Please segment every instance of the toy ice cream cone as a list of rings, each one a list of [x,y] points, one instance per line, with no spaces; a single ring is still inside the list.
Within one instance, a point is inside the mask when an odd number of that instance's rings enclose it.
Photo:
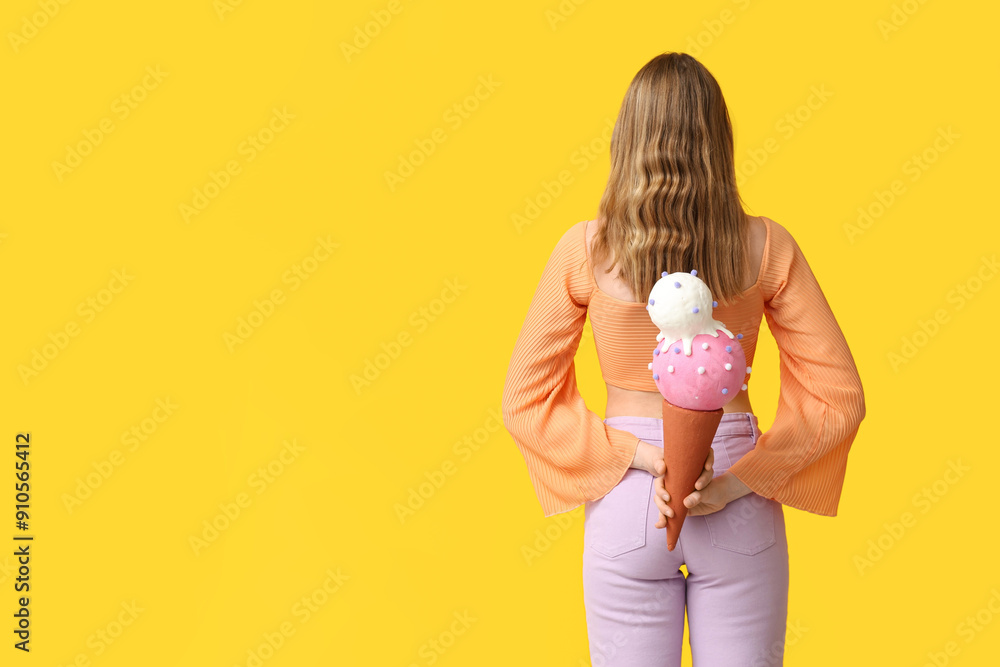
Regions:
[[[724,411],[722,407],[748,386],[743,381],[751,369],[745,365],[745,354],[739,341],[743,334],[733,334],[711,315],[717,305],[706,284],[692,273],[663,273],[650,292],[647,309],[651,318],[660,330],[649,368],[662,397],[663,455],[666,468],[664,486],[670,497],[669,504],[675,515],[666,519],[668,550],[673,550],[688,512],[682,501],[695,490],[694,485],[703,469]]]
[[[662,404],[663,436],[663,456],[666,468],[664,486],[670,498],[668,504],[674,511],[674,517],[668,517],[666,526],[668,550],[672,551],[675,547],[688,510],[683,501],[695,488],[695,483],[702,472],[718,427],[724,412],[722,408],[710,411],[688,409],[676,406],[663,399]]]

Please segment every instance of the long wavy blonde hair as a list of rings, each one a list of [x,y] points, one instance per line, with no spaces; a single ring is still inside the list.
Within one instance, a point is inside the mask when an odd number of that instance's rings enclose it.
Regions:
[[[645,302],[660,273],[696,270],[721,305],[740,295],[749,273],[748,222],[736,183],[733,134],[728,111],[718,82],[698,60],[686,53],[669,52],[656,56],[639,70],[628,87],[615,125],[610,145],[611,170],[598,210],[600,222],[591,253],[594,266],[599,266],[611,255],[609,273],[617,262],[620,279],[629,287],[636,301]]]

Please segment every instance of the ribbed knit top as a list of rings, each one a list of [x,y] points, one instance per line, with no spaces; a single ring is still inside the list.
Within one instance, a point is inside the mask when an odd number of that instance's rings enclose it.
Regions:
[[[659,392],[648,367],[657,343],[658,329],[651,319],[644,302],[624,301],[601,291],[593,278],[593,271],[585,241],[586,225],[585,221],[574,225],[569,231],[574,244],[573,252],[578,255],[582,247],[587,268],[584,277],[590,281],[582,287],[583,292],[589,292],[585,301],[588,306],[597,354],[603,378],[609,384],[627,389]],[[740,343],[745,354],[747,365],[752,367],[763,310],[763,299],[760,287],[762,278],[769,275],[767,266],[771,234],[771,220],[764,218],[767,234],[762,262],[756,282],[733,303],[713,309],[713,317],[724,324],[733,334],[743,334]],[[748,385],[751,376],[744,378]]]
[[[574,359],[589,309],[602,376],[610,385],[657,392],[648,367],[658,332],[643,303],[619,300],[597,288],[585,239],[587,220],[571,226],[560,238],[545,265],[511,356],[502,396],[503,421],[527,463],[529,475],[545,516],[565,512],[606,495],[621,480],[631,464],[639,439],[629,432],[606,425],[600,416],[587,408],[577,388]],[[783,226],[764,216],[768,236],[757,281],[733,304],[716,308],[713,315],[735,334],[740,332],[748,365],[752,365],[761,318],[765,316],[779,351],[780,389],[776,419],[751,450],[728,470],[756,493],[797,509],[835,517],[846,473],[847,456],[865,414],[864,394],[858,371],[844,336],[817,281],[796,241]]]

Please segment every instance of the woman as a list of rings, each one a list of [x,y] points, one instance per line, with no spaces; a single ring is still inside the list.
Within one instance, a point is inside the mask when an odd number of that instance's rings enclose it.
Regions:
[[[526,461],[533,487],[547,517],[585,505],[583,587],[592,664],[630,667],[680,665],[685,609],[688,616],[692,656],[696,667],[782,664],[789,582],[783,505],[826,516],[835,516],[845,477],[847,456],[865,413],[864,392],[851,352],[801,249],[786,228],[769,218],[745,215],[736,184],[731,125],[722,93],[713,76],[691,55],[667,52],[652,59],[633,77],[611,137],[611,172],[595,220],[578,222],[561,236],[545,267],[514,349],[502,396],[504,422]],[[761,318],[765,316],[780,353],[780,394],[773,426],[761,434],[746,390],[728,403],[696,490],[683,501],[690,510],[675,550],[668,552],[663,529],[671,512],[663,482],[661,397],[648,369],[658,332],[644,305],[660,273],[694,270],[719,302],[713,316],[741,338],[748,365],[752,365]],[[574,357],[588,312],[608,394],[605,420],[587,408],[576,386]]]

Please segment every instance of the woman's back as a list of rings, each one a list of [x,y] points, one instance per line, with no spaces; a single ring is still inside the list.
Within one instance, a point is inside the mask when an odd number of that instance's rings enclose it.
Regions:
[[[617,347],[610,338],[615,335],[614,331],[600,331],[603,317],[614,318],[617,311],[637,308],[626,303],[619,304],[614,302],[635,302],[630,290],[618,277],[618,266],[613,266],[611,273],[606,273],[609,262],[604,262],[599,266],[592,266],[588,262],[599,297],[604,300],[591,304],[591,320],[607,389],[606,418],[628,415],[659,418],[661,414],[661,395],[654,386],[641,390],[636,382],[614,381],[614,372],[610,369],[615,352],[610,348]],[[747,293],[758,284],[768,235],[767,225],[762,217],[747,217],[751,274],[744,278],[743,284]],[[761,312],[752,307],[740,309],[746,313],[756,312],[755,324],[747,330],[733,329],[734,333],[744,332],[743,346],[747,355],[748,363],[752,364]],[[748,391],[743,391],[723,407],[725,412],[753,412]],[[586,248],[591,248],[593,239],[599,228],[600,220],[593,220],[586,224],[585,238]],[[723,308],[718,319],[729,325],[721,314],[729,309]],[[653,344],[648,351],[651,355]]]

